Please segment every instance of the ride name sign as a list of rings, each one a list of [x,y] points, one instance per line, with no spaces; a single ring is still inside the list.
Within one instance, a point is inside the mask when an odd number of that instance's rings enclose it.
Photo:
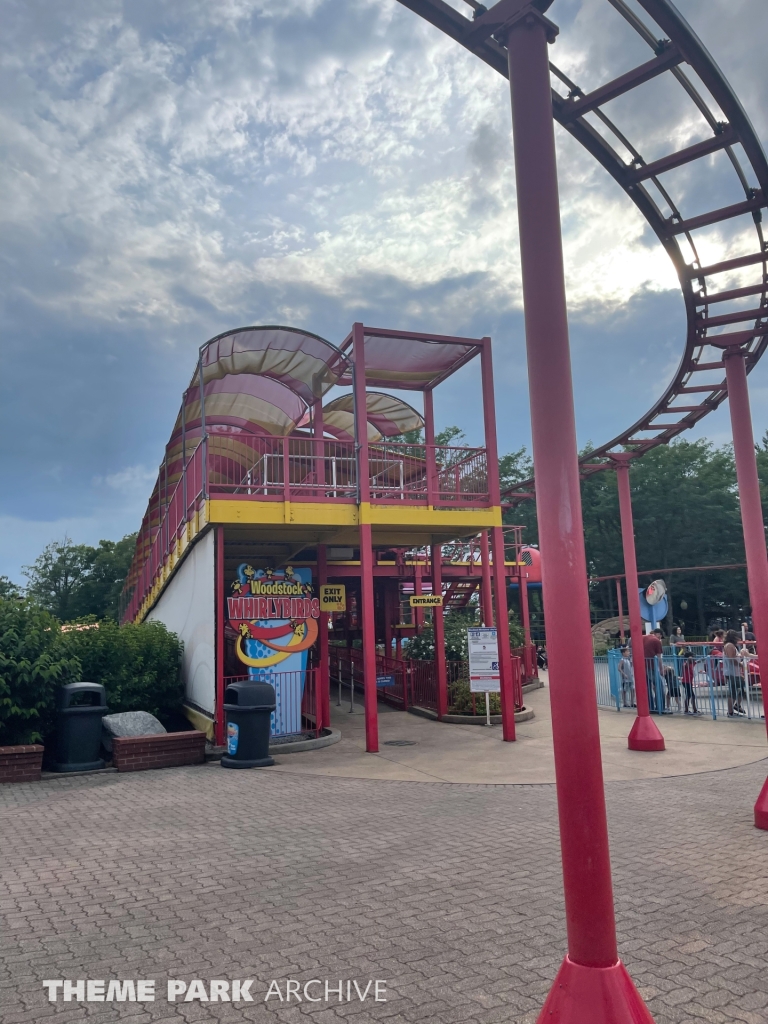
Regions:
[[[468,629],[468,657],[471,692],[500,692],[500,678],[498,648],[497,631],[495,627],[477,627]]]

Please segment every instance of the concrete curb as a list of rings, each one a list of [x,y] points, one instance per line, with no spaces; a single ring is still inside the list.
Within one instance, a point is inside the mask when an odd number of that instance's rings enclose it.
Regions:
[[[341,731],[336,729],[327,730],[319,737],[297,740],[271,741],[269,747],[269,755],[281,755],[319,749],[338,743],[341,739]],[[226,751],[225,747],[215,747],[206,751],[206,762],[219,761]]]
[[[448,714],[442,720],[442,724],[475,725],[486,725],[486,719],[485,715],[470,716],[466,715],[452,715]],[[408,712],[420,717],[426,718],[433,721],[438,721],[437,714],[434,710],[415,707],[408,707]],[[520,711],[515,713],[515,722],[520,723],[532,720],[536,716],[532,709],[524,708]],[[502,715],[491,715],[491,725],[502,725]]]

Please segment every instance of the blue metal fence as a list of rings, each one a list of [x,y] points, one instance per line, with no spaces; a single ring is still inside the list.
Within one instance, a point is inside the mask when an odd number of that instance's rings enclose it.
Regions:
[[[657,659],[646,659],[646,675],[651,713],[703,716],[719,719],[752,721],[764,719],[764,708],[759,666],[756,657],[748,653],[742,654],[735,665],[726,664],[720,652],[713,653],[711,645],[687,645],[692,657],[686,659],[677,649],[664,648],[660,665]],[[599,706],[631,711],[634,707],[634,692],[619,673],[620,650],[616,649],[594,659],[597,702]]]

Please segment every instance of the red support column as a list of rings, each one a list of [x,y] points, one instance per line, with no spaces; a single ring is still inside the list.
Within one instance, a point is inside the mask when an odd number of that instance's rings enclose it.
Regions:
[[[483,625],[490,627],[494,623],[493,611],[492,588],[488,531],[484,530],[481,534],[481,568],[482,572],[481,595],[481,609]]]
[[[432,507],[437,503],[438,487],[436,461],[434,421],[433,395],[431,390],[424,390],[424,410],[425,432],[427,484],[427,496],[428,506]]]
[[[423,592],[423,565],[418,560],[414,566],[414,596],[421,596]],[[423,609],[419,607],[412,608],[415,631],[415,635],[418,635],[423,626],[423,620],[424,616]]]
[[[650,716],[647,679],[643,643],[642,619],[640,609],[631,495],[629,476],[629,462],[634,456],[630,453],[620,453],[611,457],[616,467],[628,607],[637,709],[637,715],[628,737],[628,749],[640,751],[660,751],[665,749],[665,741],[656,723]]]
[[[505,547],[502,526],[498,525],[490,529],[493,554],[493,569],[492,578],[499,659],[502,720],[502,736],[505,741],[515,741],[514,700],[514,685],[512,673],[512,659],[509,639]],[[501,523],[501,504],[491,346],[490,338],[482,338],[481,354],[481,373],[489,505],[498,511],[498,522]]]
[[[724,355],[738,487],[747,565],[747,572],[754,633],[756,638],[758,656],[764,651],[768,652],[768,559],[758,477],[747,380],[745,351],[738,349],[727,349]],[[756,827],[768,831],[768,779],[755,803],[754,818]],[[768,653],[762,663],[768,665]]]
[[[372,528],[369,521],[370,505],[370,481],[368,448],[364,329],[362,323],[354,323],[353,328],[353,376],[357,459],[360,550],[360,567],[363,645],[363,664],[366,740],[366,752],[378,752],[378,729],[376,675],[375,615],[373,579],[373,568]]]
[[[444,629],[444,609],[440,606],[433,608],[433,629],[435,652],[435,657],[437,668],[437,712],[439,721],[447,714],[448,707],[447,676]],[[431,546],[431,570],[432,590],[433,596],[442,596],[442,559],[441,544]]]
[[[495,603],[495,623],[497,631],[500,677],[500,694],[502,717],[502,739],[511,742],[516,740],[515,721],[514,685],[512,670],[512,659],[509,635],[508,612],[506,589],[505,544],[502,527],[492,527],[491,537],[493,556],[493,573],[492,577]]]
[[[648,1024],[652,1019],[618,956],[597,710],[571,374],[548,49],[554,26],[530,7],[507,26],[507,37],[533,446],[548,645],[551,707],[569,951],[539,1016],[539,1024]]]
[[[317,703],[316,712],[318,716],[320,728],[330,728],[330,679],[328,627],[329,619],[329,613],[321,611],[318,624],[319,632],[319,642],[318,646],[319,660]],[[317,544],[317,567],[318,587],[327,583],[327,549],[325,544]]]
[[[223,747],[225,740],[224,715],[223,705],[224,701],[224,678],[225,638],[224,634],[225,614],[224,546],[224,529],[221,525],[215,528],[215,590],[216,600],[215,623],[216,634],[215,647],[215,682],[216,690],[214,730],[215,744]]]

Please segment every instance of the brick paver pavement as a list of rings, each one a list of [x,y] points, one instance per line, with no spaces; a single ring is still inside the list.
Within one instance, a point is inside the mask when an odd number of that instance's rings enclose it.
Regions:
[[[106,775],[0,787],[0,1021],[4,1024],[107,1022],[250,1021],[291,1024],[310,1012],[315,1024],[356,1016],[359,1022],[532,1022],[566,950],[554,789],[550,786],[503,787],[358,780],[223,770],[211,765],[123,776]],[[762,1023],[768,1019],[768,835],[751,827],[752,804],[767,771],[767,763],[675,779],[612,783],[607,786],[621,952],[658,1022]],[[290,979],[387,979],[387,1003],[301,1003],[263,1002],[270,981]],[[156,978],[160,997],[155,1003],[48,1003],[40,982],[49,978]],[[166,978],[253,979],[254,1003],[167,1003]]]

